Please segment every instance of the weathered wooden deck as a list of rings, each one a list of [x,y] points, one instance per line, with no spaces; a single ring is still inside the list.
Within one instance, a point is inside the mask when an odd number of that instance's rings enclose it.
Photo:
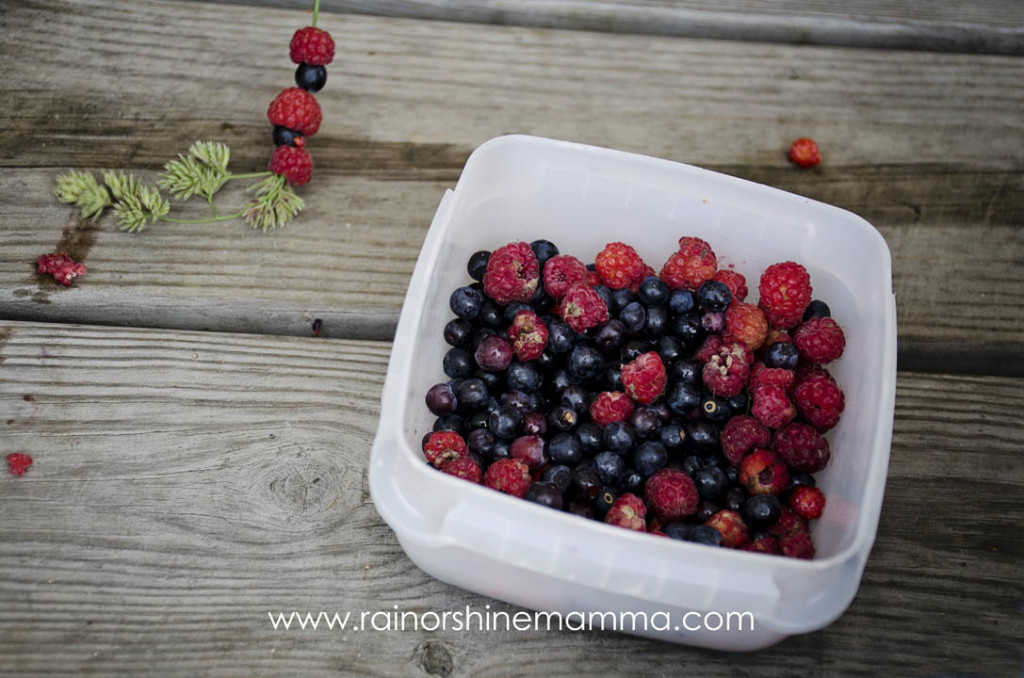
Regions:
[[[826,2],[721,3],[711,12],[689,1],[491,2],[325,0],[321,21],[340,46],[321,100],[326,120],[315,141],[316,177],[303,193],[309,209],[286,230],[265,235],[235,223],[153,226],[138,236],[120,232],[110,218],[86,223],[50,196],[55,175],[68,168],[119,168],[152,177],[164,162],[199,137],[229,142],[238,171],[261,170],[270,148],[265,103],[292,80],[286,40],[304,20],[300,2],[219,3],[34,0],[0,3],[0,86],[7,122],[0,126],[0,453],[28,451],[37,464],[20,480],[0,472],[0,675],[496,675],[1021,675],[1024,560],[1024,311],[1024,16],[1018,3],[991,1],[934,8],[924,3]],[[269,610],[449,609],[492,602],[428,578],[408,560],[368,499],[365,475],[391,335],[419,247],[437,203],[476,144],[512,131],[610,146],[696,164],[806,195],[859,213],[877,226],[892,249],[899,318],[900,367],[892,457],[878,537],[857,600],[835,625],[757,654],[735,656],[599,633],[274,632],[266,619]],[[33,273],[36,255],[61,248],[86,261],[90,274],[68,290]],[[814,171],[796,171],[784,158],[789,141],[804,134],[818,139],[827,161]],[[312,319],[323,319],[323,339],[309,337]],[[217,202],[236,203],[242,195],[229,189]]]

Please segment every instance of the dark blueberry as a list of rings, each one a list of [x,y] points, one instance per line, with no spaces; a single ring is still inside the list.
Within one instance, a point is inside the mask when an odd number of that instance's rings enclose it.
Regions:
[[[553,409],[548,416],[548,422],[552,430],[564,432],[573,430],[579,421],[579,417],[574,409],[564,404],[562,404]]]
[[[656,338],[661,336],[668,332],[671,326],[671,321],[667,309],[660,306],[651,306],[646,309],[647,320],[643,330],[648,337]]]
[[[568,369],[571,376],[587,380],[594,379],[603,373],[606,363],[605,359],[598,350],[590,346],[578,345],[570,353],[568,361]]]
[[[665,403],[663,399],[661,399],[649,406],[654,410],[662,424],[668,423],[672,419],[673,415]]]
[[[480,456],[489,458],[493,454],[496,438],[487,428],[479,428],[471,431],[468,435],[466,440],[469,451]]]
[[[499,438],[508,439],[515,438],[518,434],[520,426],[522,420],[522,416],[518,410],[513,407],[503,405],[494,410],[489,416],[488,425],[489,430]]]
[[[650,407],[637,407],[629,420],[639,438],[648,438],[655,435],[659,430],[661,426],[661,421],[656,410]]]
[[[618,315],[619,319],[628,331],[636,333],[642,331],[647,322],[647,311],[641,303],[634,301],[623,308]]]
[[[529,406],[530,411],[546,411],[548,403],[546,399],[541,394],[539,391],[534,391],[525,393]]]
[[[455,347],[449,350],[445,355],[443,359],[443,371],[450,379],[470,377],[476,368],[472,355],[465,348]]]
[[[655,345],[655,349],[659,354],[664,364],[672,363],[682,357],[682,346],[678,339],[671,335],[667,335],[658,339]]]
[[[510,390],[501,394],[500,401],[501,406],[511,407],[521,414],[521,415],[536,409],[536,404],[528,394],[517,390]]]
[[[568,489],[572,483],[573,474],[571,468],[565,465],[556,465],[547,467],[542,473],[539,479],[544,482],[549,482],[553,484],[564,494]]]
[[[495,441],[491,455],[494,460],[510,457],[510,440],[500,439],[500,438]]]
[[[699,502],[697,510],[694,516],[697,521],[702,523],[706,521],[716,514],[721,508],[713,502],[708,500],[703,500]]]
[[[666,395],[666,402],[669,408],[674,414],[682,416],[688,414],[693,411],[699,406],[701,399],[701,394],[700,389],[693,385],[685,382],[678,382],[670,387]]]
[[[477,327],[474,332],[471,338],[470,345],[473,351],[477,350],[486,339],[499,336],[497,331],[495,329],[488,327]],[[498,337],[503,339],[505,337]]]
[[[671,364],[668,370],[668,380],[672,383],[680,382],[695,385],[699,384],[702,380],[702,372],[703,366],[699,361],[693,360],[680,360]]]
[[[603,285],[598,285],[592,288],[603,300],[605,302],[606,306],[610,308],[612,304],[611,291],[609,288]]]
[[[474,360],[480,368],[487,371],[498,372],[508,369],[514,356],[512,348],[507,340],[496,335],[484,338],[474,353]]]
[[[803,315],[802,319],[803,323],[812,318],[831,317],[831,312],[829,306],[824,302],[820,300],[812,300],[809,303]]]
[[[668,302],[670,295],[669,286],[656,276],[652,275],[644,278],[639,287],[637,295],[644,304],[656,306],[664,305]]]
[[[530,311],[534,310],[530,305],[520,302],[513,302],[504,308],[503,313],[504,322],[508,324],[512,324],[518,312],[525,310]]]
[[[426,404],[431,413],[437,416],[443,416],[451,414],[456,410],[459,402],[451,386],[446,383],[440,383],[433,386],[428,390],[425,398]]]
[[[625,363],[633,361],[640,355],[652,350],[652,345],[649,341],[641,339],[632,339],[624,346],[620,352],[620,360]]]
[[[569,325],[560,320],[553,320],[547,323],[549,333],[548,344],[548,349],[557,354],[563,354],[568,352],[575,346],[576,340],[576,333]]]
[[[663,529],[664,532],[669,538],[679,540],[685,541],[689,540],[691,532],[694,526],[688,524],[684,522],[677,522],[679,521],[666,524]]]
[[[732,294],[727,285],[719,281],[713,280],[707,280],[699,288],[697,294],[698,301],[701,307],[706,311],[717,311],[724,312],[728,307],[732,300]]]
[[[594,515],[600,519],[604,519],[608,511],[613,505],[620,495],[619,491],[614,487],[604,486],[599,491],[592,501],[592,506],[594,511]]]
[[[742,506],[742,515],[746,523],[753,527],[767,527],[779,519],[781,512],[781,506],[777,496],[770,494],[759,494],[748,499]]]
[[[611,451],[606,451],[598,454],[594,459],[594,469],[597,473],[603,485],[608,485],[615,486],[620,482],[625,470],[625,463],[621,456]]]
[[[805,471],[791,470],[788,485],[790,488],[800,486],[808,486],[812,487],[816,486],[816,481],[812,475]]]
[[[687,347],[694,348],[699,345],[705,334],[701,319],[701,314],[690,312],[679,315],[673,322],[673,331],[676,337]]]
[[[504,330],[507,326],[504,315],[504,308],[491,299],[486,299],[482,304],[479,312],[478,321],[484,324],[484,326],[500,330]]]
[[[725,508],[735,511],[739,511],[747,500],[748,494],[746,490],[741,486],[735,486],[729,488],[726,492],[723,501]]]
[[[702,399],[700,406],[703,416],[711,421],[718,422],[723,422],[732,416],[732,411],[726,400],[709,394]]]
[[[582,461],[584,456],[583,447],[579,437],[576,434],[568,432],[559,433],[552,437],[548,444],[548,454],[553,462],[557,464],[561,464],[574,465]]]
[[[455,392],[460,413],[474,413],[486,408],[489,394],[487,386],[481,379],[475,378],[467,378],[461,382]]]
[[[487,370],[478,369],[473,375],[473,377],[481,380],[490,392],[495,393],[501,391],[504,383],[503,377],[498,373],[486,371]]]
[[[726,475],[727,481],[730,485],[736,485],[738,482],[739,472],[737,468],[731,464],[726,464],[722,467]]]
[[[523,432],[527,435],[536,436],[544,436],[547,432],[547,419],[544,414],[538,411],[532,411],[523,415],[522,428]]]
[[[586,389],[578,385],[572,385],[562,390],[560,394],[560,399],[561,403],[571,408],[578,414],[582,414],[588,411],[589,407],[589,395]]]
[[[506,375],[506,382],[510,388],[523,391],[534,391],[540,388],[543,382],[543,377],[537,368],[530,363],[523,363],[516,361],[509,366]]]
[[[720,311],[706,311],[701,318],[701,324],[703,329],[709,333],[721,334],[725,330],[726,324],[725,313]]]
[[[726,486],[726,477],[724,473],[721,469],[714,466],[706,466],[694,472],[693,479],[699,495],[702,499],[714,500],[721,496]]]
[[[726,401],[728,405],[730,412],[735,415],[741,415],[746,414],[749,401],[746,391],[741,391],[740,393],[727,399]]]
[[[550,508],[558,510],[562,509],[562,493],[554,483],[550,482],[534,482],[529,487],[524,497],[528,501]]]
[[[596,264],[592,262],[587,264],[586,265],[586,269],[591,272],[596,272]]]
[[[312,65],[301,62],[295,72],[295,83],[301,88],[311,93],[319,92],[325,86],[327,79],[327,69],[322,65]]]
[[[534,362],[535,367],[543,374],[548,373],[562,363],[554,354],[549,351],[545,350],[541,354]]]
[[[591,501],[577,498],[570,501],[566,507],[566,512],[588,519],[594,519],[593,512],[591,506]]]
[[[682,470],[692,477],[696,472],[704,467],[704,461],[699,455],[691,454],[682,459]]]
[[[658,442],[647,441],[640,444],[634,453],[633,460],[635,469],[641,474],[645,476],[650,476],[665,466],[668,457],[666,448]]]
[[[644,483],[644,478],[640,473],[635,470],[627,468],[624,472],[622,481],[620,485],[624,492],[641,493]]]
[[[617,362],[607,366],[603,380],[603,389],[607,391],[623,391],[623,385],[621,375],[622,364]]]
[[[691,530],[688,541],[695,543],[711,546],[720,546],[722,539],[721,533],[713,527],[705,525],[696,525]]]
[[[771,368],[778,368],[790,370],[795,370],[798,362],[799,357],[797,349],[794,344],[786,342],[774,342],[765,349],[764,362],[765,366]]]
[[[555,301],[547,294],[542,285],[538,285],[530,304],[534,311],[541,315],[546,313],[555,305]]]
[[[473,326],[469,321],[458,318],[454,318],[445,325],[443,332],[444,340],[450,345],[464,347],[468,345],[473,331]]]
[[[563,368],[559,368],[550,373],[546,381],[548,392],[555,395],[560,394],[562,390],[573,384],[567,370]]]
[[[704,420],[691,420],[686,422],[685,427],[688,440],[704,450],[711,451],[718,447],[720,440],[718,428],[711,422]]]
[[[663,425],[659,431],[658,440],[669,450],[676,450],[682,448],[685,437],[684,429],[678,422],[672,421]]]
[[[474,253],[469,259],[467,265],[467,270],[470,277],[479,282],[483,280],[489,260],[490,252],[485,250],[481,250]]]
[[[621,454],[625,454],[635,446],[636,442],[636,438],[635,433],[631,426],[622,422],[611,422],[604,427],[603,432],[603,442],[605,449]]]
[[[697,302],[696,297],[692,291],[688,290],[673,290],[669,296],[668,305],[671,312],[676,315],[688,313],[695,310],[697,306]]]
[[[711,452],[713,453],[705,453],[703,456],[704,466],[709,467],[722,468],[728,465],[728,462],[722,454]]]
[[[480,429],[487,429],[488,426],[489,410],[482,410],[469,417],[466,421],[466,429],[469,431]]]
[[[602,351],[608,354],[616,353],[625,340],[627,329],[622,321],[615,319],[611,319],[599,328],[594,338],[595,345]]]
[[[460,416],[456,414],[451,414],[436,419],[433,426],[433,431],[453,431],[461,435],[464,430],[464,419]]]
[[[613,290],[611,296],[612,302],[609,306],[609,312],[613,315],[618,315],[631,304],[637,301],[636,295],[628,288]]]
[[[465,286],[455,289],[450,296],[449,303],[451,310],[460,318],[467,320],[473,320],[479,315],[484,301],[484,297],[482,293],[468,286]]]
[[[530,243],[530,246],[542,269],[547,260],[559,254],[559,249],[554,244],[547,240],[539,239]]]
[[[295,130],[282,126],[275,126],[273,132],[273,139],[276,146],[281,146],[286,145],[295,146],[295,140],[302,137],[301,133]]]
[[[589,499],[595,497],[600,490],[601,486],[601,481],[600,477],[595,469],[588,465],[582,465],[576,467],[573,473],[573,484],[579,492],[581,496]]]
[[[579,426],[576,433],[580,440],[583,447],[584,452],[589,455],[593,455],[603,448],[603,430],[596,424],[588,422]]]

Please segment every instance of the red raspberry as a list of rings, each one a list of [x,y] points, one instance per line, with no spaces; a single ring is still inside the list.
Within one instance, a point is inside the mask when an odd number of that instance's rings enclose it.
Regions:
[[[821,432],[829,430],[837,424],[845,406],[845,397],[840,387],[831,377],[815,373],[798,382],[792,393],[794,402],[801,416]]]
[[[305,63],[311,65],[327,65],[332,62],[335,50],[335,43],[328,32],[318,28],[310,26],[299,29],[294,33],[290,43],[290,59],[297,64]]]
[[[807,168],[818,165],[822,159],[819,148],[814,140],[806,137],[800,137],[792,143],[788,152],[788,156],[789,160],[800,167]]]
[[[789,481],[789,475],[786,466],[776,456],[766,449],[757,449],[743,459],[739,467],[739,477],[740,481],[752,495],[765,494],[778,494],[785,490]]]
[[[768,328],[768,323],[762,310],[753,304],[734,301],[725,312],[726,329],[723,335],[726,339],[741,341],[745,343],[751,351],[758,349],[764,342]]]
[[[746,551],[776,555],[780,554],[780,550],[777,538],[770,534],[766,534],[762,533],[741,548]]]
[[[738,512],[730,510],[723,510],[716,513],[705,521],[705,525],[713,527],[721,533],[722,537],[721,545],[730,548],[739,548],[745,545],[749,540],[749,530]]]
[[[621,242],[607,243],[603,250],[597,254],[595,261],[595,267],[604,285],[612,289],[618,289],[627,288],[643,271],[645,265],[641,258],[633,248]]]
[[[781,368],[768,368],[761,362],[757,362],[751,367],[748,388],[752,392],[765,385],[772,385],[783,389],[788,392],[797,377],[794,371]]]
[[[621,378],[625,390],[633,399],[642,404],[650,404],[663,394],[667,383],[667,376],[665,367],[658,352],[651,351],[640,355],[632,361],[622,366],[621,371]]]
[[[641,499],[632,493],[624,493],[613,504],[606,515],[605,522],[609,524],[641,532],[646,532],[645,516],[647,512],[647,508]]]
[[[791,491],[787,502],[790,508],[798,515],[807,520],[820,518],[822,516],[826,501],[825,495],[819,488],[812,486],[798,486]]]
[[[621,391],[599,393],[591,404],[589,410],[592,421],[602,427],[610,423],[627,421],[634,411],[633,400]]]
[[[501,458],[490,465],[484,475],[484,484],[488,487],[519,498],[524,497],[532,481],[531,475],[527,464],[517,459],[507,458]]]
[[[753,357],[752,353],[744,343],[736,341],[728,341],[722,343],[717,352],[712,355],[704,365],[702,373],[704,386],[717,396],[727,398],[737,395],[743,390],[750,373],[750,363]]]
[[[721,282],[728,287],[732,295],[732,303],[744,301],[748,294],[748,290],[745,277],[741,274],[731,269],[718,269],[712,277],[712,280]]]
[[[283,145],[276,148],[271,157],[268,169],[275,174],[283,175],[288,182],[296,186],[304,185],[311,180],[313,168],[313,161],[311,156],[305,149]]]
[[[770,428],[780,428],[794,419],[796,415],[796,409],[790,401],[784,389],[778,386],[768,384],[752,390],[752,403],[751,412],[761,423]]]
[[[579,333],[585,332],[588,328],[598,326],[608,321],[609,315],[607,307],[604,301],[596,291],[585,285],[576,285],[565,294],[559,306],[560,316],[574,330]]]
[[[812,427],[802,423],[792,423],[775,433],[772,443],[772,451],[793,469],[814,473],[825,468],[830,458],[830,453],[828,441]]]
[[[818,364],[825,364],[837,359],[842,356],[845,346],[845,338],[842,328],[830,317],[811,318],[799,326],[793,333],[793,340],[801,357],[810,362]]]
[[[692,358],[706,364],[713,355],[717,354],[723,343],[721,336],[716,334],[710,334],[706,336],[698,350],[694,354]]]
[[[286,127],[299,132],[307,137],[315,135],[319,129],[322,119],[322,112],[319,104],[313,95],[298,87],[291,87],[283,90],[271,103],[266,114],[272,125]]]
[[[739,466],[743,458],[754,449],[768,446],[771,440],[770,432],[762,423],[753,417],[746,415],[738,415],[730,418],[726,423],[720,435],[721,446],[724,455],[732,465]]]
[[[795,262],[787,261],[769,266],[761,276],[759,288],[760,298],[758,305],[763,310],[770,325],[775,328],[788,329],[800,324],[804,311],[811,300],[812,292],[809,275],[803,266]]]
[[[52,275],[58,283],[65,287],[70,286],[73,279],[86,274],[88,270],[84,264],[76,263],[67,253],[52,253],[39,256],[37,262],[37,273],[47,275]]]
[[[770,533],[778,537],[794,532],[809,532],[809,527],[807,521],[786,505],[782,505],[779,519],[767,529]]]
[[[813,377],[821,377],[831,381],[835,381],[826,368],[816,364],[808,363],[800,363],[795,371],[796,382],[799,383]]]
[[[809,560],[814,558],[815,551],[811,535],[807,532],[790,532],[779,537],[779,544],[780,550],[784,556],[788,557]]]
[[[556,255],[546,261],[543,271],[543,285],[546,292],[554,299],[559,299],[573,286],[587,282],[589,272],[583,262],[571,255]]]
[[[586,285],[589,287],[595,287],[603,284],[600,277],[596,271],[588,269],[587,272],[587,276]]]
[[[468,456],[460,456],[444,463],[440,468],[441,472],[467,480],[476,484],[481,484],[483,473],[478,463]]]
[[[6,457],[10,473],[15,476],[22,476],[33,463],[33,459],[30,455],[22,453],[9,453]]]
[[[651,276],[656,276],[656,271],[650,266],[645,263],[642,270],[634,280],[630,283],[629,288],[634,294],[638,294],[640,286],[644,279]]]
[[[459,457],[468,455],[468,449],[464,440],[458,433],[451,431],[438,431],[430,434],[424,446],[424,451],[427,461],[438,469],[445,463]]]
[[[517,358],[523,363],[540,357],[546,347],[549,335],[547,327],[534,311],[528,310],[522,310],[517,313],[508,331],[508,335],[511,340],[511,344]]]
[[[645,487],[645,497],[647,504],[653,512],[665,522],[680,520],[695,513],[697,509],[699,498],[696,488],[690,476],[680,470],[671,468],[663,468],[652,475],[647,481]]]
[[[712,277],[717,269],[717,259],[715,254],[708,243],[698,238],[692,237],[682,237],[679,241],[679,250],[670,256],[661,270],[660,277],[672,289],[682,289],[697,290],[701,284]]]
[[[529,303],[534,297],[540,277],[539,263],[529,244],[524,242],[513,242],[497,249],[490,255],[483,280],[485,294],[501,305],[507,305],[515,301]]]
[[[763,345],[767,347],[774,343],[779,342],[793,344],[790,334],[785,330],[773,328],[769,327],[764,344]]]

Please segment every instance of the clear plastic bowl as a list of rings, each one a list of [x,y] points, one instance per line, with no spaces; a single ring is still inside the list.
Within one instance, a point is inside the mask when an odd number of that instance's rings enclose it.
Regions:
[[[470,156],[455,190],[445,192],[426,237],[402,309],[383,391],[380,421],[371,456],[369,484],[375,506],[413,562],[430,575],[453,585],[534,610],[569,612],[667,612],[675,622],[666,630],[636,632],[668,641],[738,651],[764,648],[788,636],[820,629],[837,619],[853,600],[878,527],[890,449],[895,396],[896,322],[889,249],[871,224],[847,211],[778,190],[683,164],[606,149],[526,136],[503,136],[484,143]],[[714,247],[722,267],[731,266],[746,276],[754,298],[760,273],[771,263],[794,259],[809,269],[815,297],[826,300],[847,335],[846,354],[829,368],[846,392],[846,409],[838,426],[828,434],[833,454],[829,467],[816,476],[828,499],[826,511],[813,529],[817,558],[807,561],[702,546],[633,532],[547,509],[441,473],[426,465],[420,445],[433,420],[423,401],[429,386],[444,380],[442,327],[450,318],[447,301],[451,291],[469,281],[464,264],[475,250],[492,249],[511,241],[551,240],[565,252],[590,262],[608,241],[627,241],[657,269],[683,234],[701,237]],[[688,631],[677,622],[691,612],[751,611],[755,630]]]

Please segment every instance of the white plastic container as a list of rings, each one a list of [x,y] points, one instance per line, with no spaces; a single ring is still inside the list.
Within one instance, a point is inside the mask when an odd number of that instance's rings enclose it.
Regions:
[[[668,641],[738,651],[764,648],[790,635],[818,630],[836,620],[853,600],[878,526],[890,449],[895,395],[896,323],[889,248],[873,226],[849,212],[775,189],[690,166],[617,151],[525,136],[504,136],[486,142],[471,155],[455,190],[445,192],[423,245],[402,310],[383,391],[380,422],[371,457],[369,484],[375,506],[412,560],[428,574],[454,585],[534,610],[569,612],[668,612],[673,622],[670,630],[639,632]],[[845,356],[829,367],[846,393],[846,409],[839,425],[828,435],[833,453],[829,467],[816,476],[829,501],[824,515],[813,527],[817,559],[805,561],[702,546],[629,531],[547,509],[438,472],[426,464],[419,445],[434,420],[423,403],[429,386],[442,380],[443,326],[451,317],[447,303],[451,290],[470,281],[464,265],[471,253],[517,240],[550,239],[566,252],[589,262],[610,240],[630,243],[654,268],[659,268],[682,235],[696,235],[711,243],[723,267],[731,265],[746,277],[755,302],[759,275],[769,264],[790,259],[803,263],[810,272],[815,297],[826,301],[848,336]],[[751,611],[755,629],[688,632],[679,622],[690,611]]]

